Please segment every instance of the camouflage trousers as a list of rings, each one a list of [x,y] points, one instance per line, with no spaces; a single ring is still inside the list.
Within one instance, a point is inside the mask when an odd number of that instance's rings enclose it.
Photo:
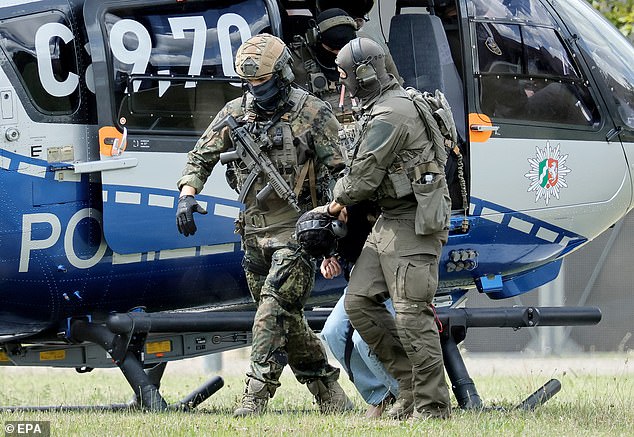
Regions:
[[[401,391],[412,392],[416,409],[420,415],[447,416],[450,410],[450,400],[445,378],[443,360],[439,335],[431,305],[438,283],[438,256],[443,243],[446,239],[446,232],[422,237],[415,234],[414,221],[379,218],[365,244],[352,272],[344,304],[352,324],[398,382]],[[392,298],[396,315],[392,316],[382,303],[387,297]]]
[[[245,269],[248,285],[255,300],[258,304],[252,331],[253,336],[251,356],[251,367],[246,376],[265,382],[271,397],[280,385],[279,380],[285,365],[289,364],[298,381],[303,384],[319,379],[325,382],[336,381],[339,375],[339,370],[329,365],[323,344],[309,326],[304,314],[303,307],[313,287],[315,271],[313,262],[301,251],[287,247],[279,248],[268,256],[267,250],[246,246],[245,251]],[[259,265],[264,268],[257,272],[258,268],[248,268]],[[265,274],[265,266],[269,266],[269,271]]]

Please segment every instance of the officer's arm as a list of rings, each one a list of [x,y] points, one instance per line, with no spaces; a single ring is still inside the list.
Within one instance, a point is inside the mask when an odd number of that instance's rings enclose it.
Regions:
[[[345,166],[345,161],[339,143],[339,138],[338,134],[339,128],[339,123],[329,107],[320,101],[321,107],[316,117],[315,121],[319,127],[312,130],[315,151],[318,160],[326,166],[331,175],[336,176]]]
[[[348,174],[337,181],[333,194],[334,200],[341,205],[353,204],[372,197],[381,183],[394,159],[396,147],[402,142],[401,137],[406,134],[400,127],[386,121],[381,117],[377,117],[368,124],[367,131],[363,136],[357,156],[352,165]]]
[[[188,185],[184,185],[181,187],[180,194],[179,198],[180,197],[188,195],[194,196],[196,194],[196,190],[195,188]]]
[[[226,105],[217,115],[197,142],[192,150],[188,154],[188,160],[181,177],[177,183],[178,189],[182,191],[183,187],[188,186],[194,189],[196,194],[200,192],[211,173],[214,167],[219,160],[220,154],[232,147],[232,143],[229,128],[225,128],[219,132],[213,131],[212,127],[221,119],[229,113]]]

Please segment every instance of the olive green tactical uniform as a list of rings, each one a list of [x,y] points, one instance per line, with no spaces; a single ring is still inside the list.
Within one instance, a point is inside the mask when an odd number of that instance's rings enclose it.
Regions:
[[[438,283],[438,258],[449,234],[445,230],[426,235],[418,235],[415,231],[417,201],[413,193],[402,195],[401,179],[394,177],[398,170],[433,161],[434,155],[432,144],[413,104],[402,87],[393,78],[377,97],[365,102],[361,141],[349,173],[337,182],[334,192],[334,200],[343,205],[349,205],[375,196],[383,212],[370,234],[352,272],[345,300],[345,308],[353,325],[398,381],[401,393],[413,393],[415,404],[415,415],[447,417],[450,411],[449,393],[446,385],[440,342],[431,304]],[[396,311],[394,319],[381,303],[387,298],[384,290],[388,290]],[[436,173],[435,181],[445,176]],[[410,181],[406,179],[406,185],[411,188]]]
[[[267,181],[261,176],[246,194],[245,201],[246,208],[240,219],[239,225],[245,252],[244,265],[249,288],[258,305],[253,328],[253,340],[249,378],[257,380],[271,397],[275,391],[284,366],[288,363],[301,383],[311,383],[317,380],[327,383],[338,379],[339,370],[329,365],[323,345],[307,324],[303,311],[303,306],[313,287],[315,267],[305,252],[299,248],[293,236],[296,222],[300,214],[273,192],[261,206],[254,197]],[[291,88],[289,100],[293,107],[268,130],[268,137],[279,137],[267,153],[291,188],[295,188],[302,168],[312,158],[316,183],[317,203],[326,202],[333,183],[332,176],[343,168],[343,159],[337,144],[338,124],[330,109],[320,100],[296,88]],[[186,184],[200,192],[221,154],[234,146],[227,126],[217,133],[211,128],[228,114],[232,114],[238,121],[246,121],[248,127],[257,127],[269,120],[260,120],[252,108],[251,96],[247,94],[245,100],[240,98],[227,103],[188,155],[188,162],[178,185],[179,189]],[[307,176],[297,200],[302,211],[312,208],[310,183]],[[235,165],[231,177],[236,189],[240,189],[249,172],[239,165]]]

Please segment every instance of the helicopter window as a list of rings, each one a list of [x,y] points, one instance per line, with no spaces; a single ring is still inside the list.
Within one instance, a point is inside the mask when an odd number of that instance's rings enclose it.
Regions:
[[[469,0],[468,5],[468,10],[470,18],[492,18],[496,19],[529,21],[535,23],[551,25],[555,24],[552,18],[539,1],[540,0]]]
[[[0,43],[11,62],[20,80],[32,103],[39,111],[48,115],[72,114],[79,106],[79,79],[72,31],[70,30],[68,21],[60,11],[51,11],[43,13],[2,20],[0,24]]]
[[[153,8],[148,13],[148,8],[112,10],[107,14],[105,22],[106,34],[111,52],[116,117],[121,127],[127,127],[130,131],[181,132],[200,134],[226,102],[242,95],[242,90],[233,65],[234,54],[241,43],[252,35],[262,32],[271,32],[268,14],[264,0],[246,0],[238,2],[204,2],[187,4],[185,12],[180,4]]]
[[[629,61],[634,57],[634,47],[610,24],[605,20],[596,16],[594,12],[585,2],[572,1],[570,2],[560,2],[559,14],[567,15],[566,22],[574,27],[574,31],[578,37],[578,44],[584,53],[591,57],[599,74],[595,77],[604,82],[612,96],[622,122],[630,128],[634,128],[634,69]]]
[[[508,25],[496,24],[485,22],[477,22],[476,27],[478,46],[478,68],[481,73],[511,73],[516,74],[522,72],[522,64],[523,58],[522,43],[519,25]]]
[[[495,117],[527,120],[541,122],[591,126],[598,121],[598,110],[591,97],[586,84],[582,79],[575,64],[554,29],[550,28],[515,24],[501,24],[489,22],[475,22],[477,41],[477,75],[480,80],[481,109],[485,113]]]
[[[524,46],[526,50],[527,64],[527,73],[531,75],[540,75],[573,78],[578,79],[579,76],[564,47],[558,38],[554,30],[549,28],[541,27],[523,26],[522,30]]]

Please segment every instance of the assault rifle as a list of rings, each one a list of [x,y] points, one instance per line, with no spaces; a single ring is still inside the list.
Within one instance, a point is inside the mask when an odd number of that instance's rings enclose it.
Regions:
[[[244,126],[240,125],[230,113],[213,127],[213,131],[219,131],[225,126],[229,127],[235,146],[235,150],[220,153],[220,163],[225,164],[240,159],[251,172],[240,190],[238,201],[243,202],[248,192],[260,173],[264,173],[268,184],[256,194],[256,200],[260,206],[273,191],[282,199],[286,200],[297,212],[302,212],[297,201],[297,196],[279,172],[268,156],[262,149],[261,142],[256,140]]]

